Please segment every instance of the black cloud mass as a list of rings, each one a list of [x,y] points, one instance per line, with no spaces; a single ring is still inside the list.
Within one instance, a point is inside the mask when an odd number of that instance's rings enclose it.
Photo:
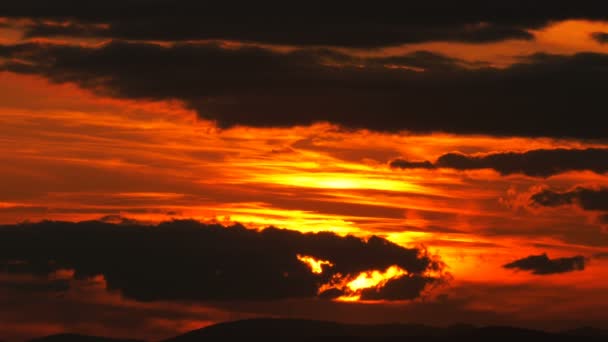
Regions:
[[[345,6],[339,3],[303,2],[278,3],[225,1],[212,3],[206,2],[155,0],[114,0],[82,2],[73,0],[57,0],[50,3],[33,0],[24,0],[17,2],[6,2],[0,5],[0,17],[35,19],[27,25],[26,34],[31,37],[68,36],[100,37],[136,40],[201,40],[216,39],[291,45],[324,45],[354,47],[374,47],[431,41],[452,41],[478,43],[514,39],[534,39],[530,30],[542,28],[555,21],[566,19],[607,19],[608,6],[600,1],[575,3],[563,1],[546,3],[512,0],[489,1],[474,0],[451,2],[437,0],[401,3],[389,2],[372,6]]]
[[[170,221],[152,227],[133,224],[112,224],[99,221],[88,221],[76,223],[44,221],[39,223],[0,226],[0,270],[13,273],[28,273],[45,276],[59,269],[73,269],[78,279],[101,275],[106,278],[108,290],[118,290],[127,297],[142,301],[161,300],[187,300],[210,301],[235,300],[271,300],[287,298],[317,298],[320,285],[326,283],[336,274],[353,275],[372,269],[383,270],[395,264],[408,272],[406,276],[389,281],[384,289],[364,291],[363,299],[415,299],[426,286],[442,279],[426,276],[426,271],[440,271],[443,264],[420,249],[407,249],[375,236],[365,240],[351,236],[341,237],[332,233],[303,233],[269,227],[260,231],[247,229],[239,225],[228,227],[204,224],[194,221]],[[335,266],[324,268],[323,274],[315,274],[303,263],[297,259],[297,253],[331,261]]]
[[[608,211],[608,188],[601,188],[595,189],[580,187],[578,187],[570,191],[562,192],[557,192],[549,189],[545,189],[531,196],[531,201],[537,205],[549,207],[555,207],[564,205],[575,204],[584,210],[595,211]]]
[[[608,149],[600,149],[591,148],[583,150],[573,149],[542,149],[523,152],[505,152],[480,155],[469,155],[458,153],[448,153],[441,156],[433,164],[429,161],[410,161],[403,159],[395,159],[390,162],[390,166],[394,168],[407,169],[424,168],[422,169],[449,168],[459,170],[493,169],[502,175],[521,174],[533,177],[547,177],[570,171],[590,171],[600,174],[608,172]]]
[[[503,266],[504,268],[521,270],[525,271],[529,271],[537,275],[546,275],[584,270],[586,261],[583,256],[577,256],[551,259],[545,254],[541,254],[539,255],[533,255],[520,259],[514,261]]]
[[[591,35],[593,39],[602,44],[604,44],[608,43],[608,33],[604,32],[595,32],[591,34]]]
[[[538,54],[520,58],[521,62],[502,69],[479,65],[424,51],[389,57],[360,58],[327,49],[297,49],[285,52],[251,46],[229,47],[214,43],[187,43],[164,46],[155,44],[116,41],[93,47],[36,43],[0,45],[0,70],[43,76],[54,82],[70,82],[95,92],[116,97],[137,99],[180,100],[198,112],[201,117],[216,121],[222,128],[237,125],[262,126],[282,126],[303,125],[324,121],[340,124],[346,127],[388,131],[407,130],[417,132],[441,131],[458,133],[593,138],[605,138],[605,130],[602,124],[604,85],[608,78],[608,56],[594,53],[581,53],[570,56]]]

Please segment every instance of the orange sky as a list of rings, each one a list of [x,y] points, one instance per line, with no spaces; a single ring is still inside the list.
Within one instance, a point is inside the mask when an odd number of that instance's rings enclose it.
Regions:
[[[400,156],[412,160],[433,160],[445,153],[459,151],[467,154],[512,151],[522,152],[534,149],[608,147],[608,143],[564,139],[449,135],[441,133],[420,135],[404,132],[391,134],[359,130],[348,130],[329,124],[287,128],[217,128],[177,102],[130,101],[99,97],[70,84],[51,84],[41,78],[2,72],[0,76],[0,155],[0,224],[47,219],[77,221],[116,215],[149,223],[179,218],[192,218],[203,221],[240,222],[253,229],[270,225],[303,231],[329,231],[360,236],[378,234],[405,246],[424,245],[445,262],[454,280],[439,292],[466,296],[465,284],[532,287],[520,302],[501,302],[499,295],[484,295],[485,300],[474,303],[480,308],[521,311],[539,303],[534,288],[549,294],[564,288],[601,293],[608,289],[608,260],[593,257],[608,250],[607,227],[597,223],[596,214],[575,207],[541,208],[532,206],[528,197],[542,188],[567,190],[579,185],[608,187],[608,176],[587,172],[570,172],[542,179],[519,175],[502,176],[492,170],[462,171],[440,169],[398,170],[389,168],[389,161]],[[608,44],[602,45],[588,38],[589,32],[608,31],[608,23],[570,21],[557,23],[538,32],[536,41],[509,41],[489,44],[429,43],[387,48],[372,52],[350,51],[359,54],[394,54],[425,49],[473,61],[487,61],[499,66],[512,63],[516,55],[538,52],[573,53],[580,51],[608,52]],[[504,264],[527,255],[546,253],[555,258],[582,254],[590,260],[585,271],[543,277],[501,268]],[[0,44],[20,39],[12,31],[3,28]],[[569,299],[567,304],[553,308],[564,312],[585,304]],[[200,320],[172,329],[182,331],[213,321]],[[227,318],[224,311],[217,320]]]
[[[608,145],[542,138],[498,138],[479,136],[384,134],[365,131],[345,131],[330,125],[276,129],[237,128],[219,131],[209,123],[195,119],[195,114],[170,103],[146,103],[97,98],[69,85],[50,85],[41,79],[4,73],[0,76],[1,100],[0,146],[6,162],[0,167],[2,189],[0,219],[2,223],[46,219],[73,220],[95,219],[108,215],[119,215],[147,222],[156,222],[173,218],[194,218],[200,220],[237,221],[253,227],[272,225],[305,231],[331,230],[343,234],[379,234],[405,245],[422,243],[441,255],[458,280],[512,281],[529,279],[527,274],[515,274],[497,267],[515,256],[547,251],[552,255],[579,253],[590,255],[603,250],[591,242],[605,237],[590,215],[579,210],[543,209],[531,207],[526,198],[541,187],[568,189],[577,185],[608,185],[607,177],[585,172],[571,173],[540,179],[517,175],[503,177],[493,171],[413,170],[404,171],[389,169],[388,160],[401,156],[414,160],[432,159],[446,152],[481,153],[503,151],[523,151],[542,148],[582,148]],[[558,239],[565,226],[578,225],[582,243]],[[515,231],[507,236],[495,236],[483,232],[488,227]],[[587,275],[604,269],[602,261],[594,261]],[[551,249],[533,247],[540,243],[552,245]],[[479,272],[479,267],[487,267],[489,272]]]

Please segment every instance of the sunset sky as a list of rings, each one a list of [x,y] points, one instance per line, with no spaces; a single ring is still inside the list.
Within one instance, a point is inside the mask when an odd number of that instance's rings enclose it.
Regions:
[[[427,1],[397,10],[389,7],[327,8],[309,3],[286,3],[281,7],[235,4],[218,7],[163,1],[38,1],[20,0],[0,4],[0,310],[0,339],[16,340],[65,331],[156,340],[218,322],[253,317],[292,317],[363,323],[411,322],[442,326],[458,323],[511,325],[553,330],[585,326],[608,327],[608,129],[605,124],[608,74],[608,4],[558,1],[535,6],[523,1]]]

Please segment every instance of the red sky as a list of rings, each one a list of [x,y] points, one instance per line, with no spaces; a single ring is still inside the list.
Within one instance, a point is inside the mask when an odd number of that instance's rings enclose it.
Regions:
[[[72,279],[72,287],[60,297],[41,293],[26,301],[26,293],[8,287],[0,288],[0,303],[14,303],[0,315],[0,336],[37,336],[66,330],[120,336],[128,335],[133,327],[143,328],[140,337],[168,336],[227,319],[272,315],[366,322],[417,320],[431,324],[447,324],[463,321],[482,324],[503,323],[555,329],[563,327],[549,322],[566,320],[570,326],[603,321],[608,304],[608,257],[608,222],[602,220],[603,210],[588,210],[576,200],[554,206],[542,206],[531,198],[545,189],[561,193],[580,187],[597,190],[608,187],[607,174],[590,170],[562,171],[543,178],[520,173],[504,174],[488,168],[464,170],[443,167],[402,169],[389,166],[394,159],[434,162],[444,154],[456,152],[472,156],[539,150],[608,148],[606,139],[425,132],[402,130],[391,132],[346,127],[328,122],[282,127],[256,127],[245,125],[221,127],[205,119],[183,101],[116,97],[96,92],[72,82],[54,82],[47,77],[4,70],[0,74],[0,224],[45,220],[78,221],[102,219],[113,223],[125,217],[147,225],[180,218],[227,224],[238,222],[252,229],[274,226],[304,232],[327,231],[366,238],[375,234],[405,247],[424,246],[444,262],[451,281],[425,293],[424,298],[398,302],[342,303],[314,300],[295,301],[290,308],[274,303],[140,302],[105,288],[103,275],[88,280]],[[484,43],[436,41],[369,49],[339,47],[338,51],[362,57],[390,56],[425,50],[468,61],[505,68],[518,61],[518,56],[539,53],[571,55],[581,52],[608,53],[608,46],[590,38],[593,32],[608,31],[608,21],[565,20],[533,30],[536,40],[507,40]],[[552,259],[584,256],[585,270],[543,275],[502,266],[516,260],[545,253]],[[12,22],[11,26],[0,29],[0,44],[47,41],[53,44],[104,44],[106,38],[75,38],[71,37],[21,38],[23,21]],[[266,44],[267,48],[287,52],[297,46]],[[90,320],[73,316],[77,309],[93,313]],[[73,277],[68,269],[52,275],[61,279]],[[19,281],[36,283],[36,276],[20,275]],[[132,317],[124,325],[109,316]],[[18,276],[1,275],[7,284]]]

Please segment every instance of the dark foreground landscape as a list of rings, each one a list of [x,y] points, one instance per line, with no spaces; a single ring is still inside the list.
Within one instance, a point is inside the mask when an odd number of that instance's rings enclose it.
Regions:
[[[556,333],[510,327],[493,326],[487,327],[477,327],[466,325],[457,325],[445,328],[440,328],[421,325],[409,324],[357,325],[321,321],[286,319],[251,319],[217,324],[180,335],[163,341],[168,342],[206,341],[213,338],[244,337],[258,336],[284,338],[289,340],[305,338],[330,337],[348,337],[363,340],[402,340],[406,338],[419,338],[428,341],[446,341],[456,339],[475,339],[483,340],[493,338],[498,338],[510,340],[519,339],[574,341],[608,341],[608,331],[590,328],[584,328]],[[58,334],[31,340],[37,342],[128,342],[140,341],[129,339],[118,339],[72,334]]]

